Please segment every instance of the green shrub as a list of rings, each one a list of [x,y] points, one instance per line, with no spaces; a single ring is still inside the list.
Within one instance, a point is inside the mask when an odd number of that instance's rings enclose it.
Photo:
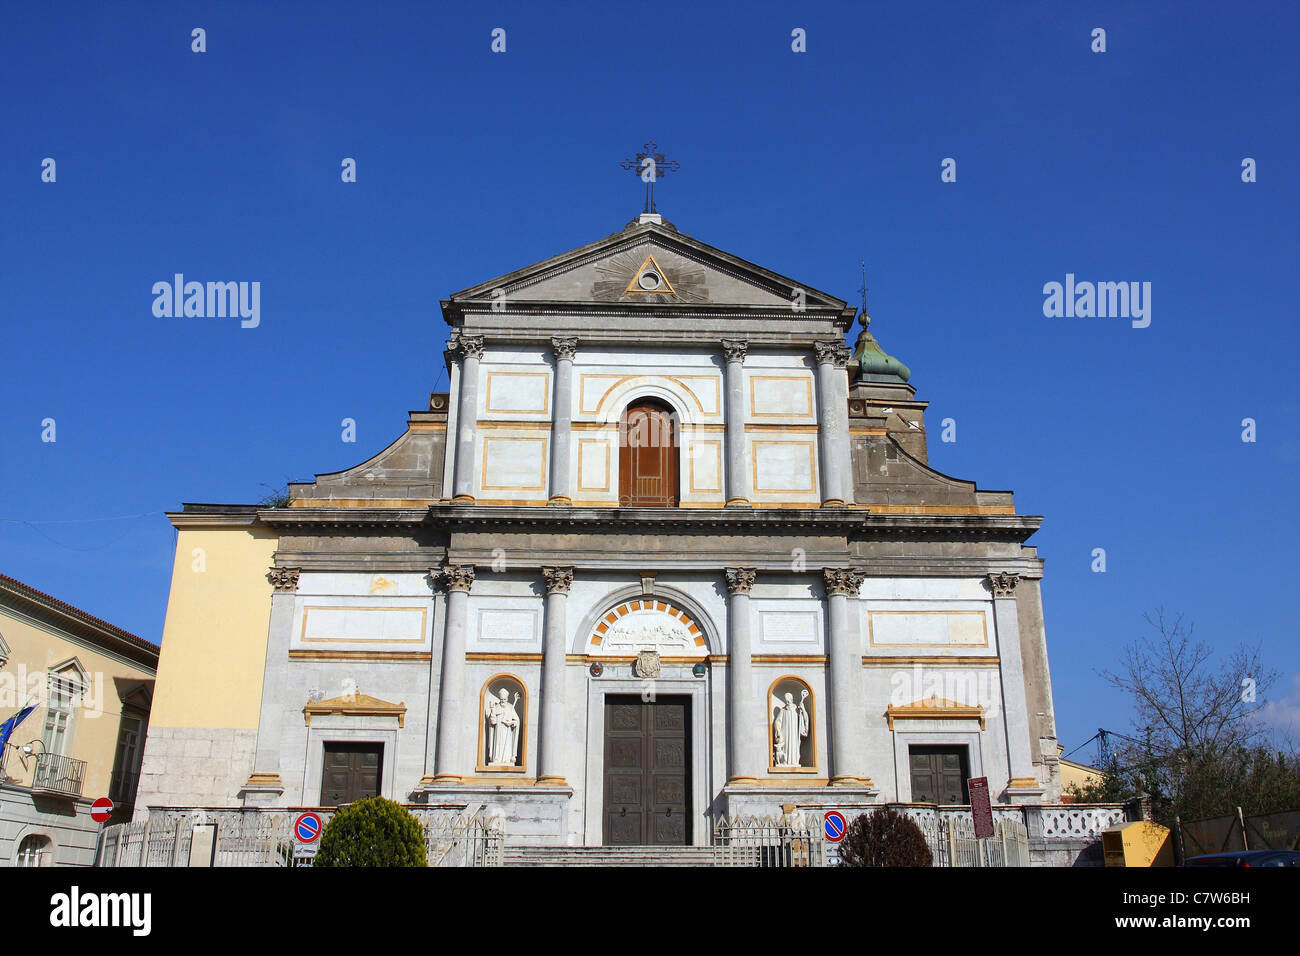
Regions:
[[[355,802],[338,810],[325,826],[320,839],[320,846],[312,866],[355,867],[427,867],[426,849],[421,826],[410,812],[396,803],[378,796]]]
[[[840,844],[840,865],[867,867],[928,867],[932,865],[932,855],[921,829],[910,817],[887,806],[877,808],[869,814],[860,815],[853,820]]]

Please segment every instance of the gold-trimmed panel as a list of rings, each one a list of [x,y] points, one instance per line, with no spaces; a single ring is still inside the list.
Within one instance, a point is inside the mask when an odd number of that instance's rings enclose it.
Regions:
[[[917,610],[884,610],[868,609],[867,614],[868,645],[872,647],[894,647],[898,648],[935,647],[971,648],[988,647],[988,624],[987,615],[984,611],[964,609],[944,610],[923,609]],[[887,615],[926,616],[942,616],[947,617],[976,615],[980,617],[982,639],[980,643],[953,642],[937,643],[879,643],[875,641],[873,617]]]

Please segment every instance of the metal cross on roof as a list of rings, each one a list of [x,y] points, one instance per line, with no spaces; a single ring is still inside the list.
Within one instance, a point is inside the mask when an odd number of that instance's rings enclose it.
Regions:
[[[865,260],[861,260],[861,266],[862,284],[858,291],[860,292],[862,304],[861,311],[862,316],[867,316],[867,296],[868,290],[866,286]]]
[[[620,164],[623,169],[633,171],[646,185],[646,196],[645,213],[656,213],[653,190],[656,181],[670,171],[676,171],[681,167],[676,160],[666,160],[663,152],[658,152],[656,143],[650,141],[644,144],[643,151],[636,154],[635,159],[626,159]]]

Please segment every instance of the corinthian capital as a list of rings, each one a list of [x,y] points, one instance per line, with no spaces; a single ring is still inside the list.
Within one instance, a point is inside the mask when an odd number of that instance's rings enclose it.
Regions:
[[[461,359],[472,356],[477,359],[482,357],[484,349],[483,335],[466,335],[459,329],[454,329],[450,336],[445,351],[454,358]]]
[[[474,335],[472,336],[462,336],[460,340],[460,346],[462,353],[465,357],[472,357],[476,359],[481,359],[484,352],[484,340],[482,335]]]
[[[853,597],[857,597],[861,585],[866,577],[865,573],[851,569],[823,569],[826,590],[829,595],[841,595]]]
[[[545,581],[548,593],[568,593],[573,579],[573,567],[543,567],[541,571]]]
[[[300,572],[300,568],[278,567],[271,567],[267,573],[267,577],[276,592],[290,593],[296,591],[298,584]]]
[[[1019,577],[1017,573],[1001,572],[988,574],[989,587],[995,598],[1006,598],[1013,597]]]
[[[578,339],[575,337],[552,337],[551,340],[552,349],[557,360],[565,360],[572,361],[575,357],[578,346]]]
[[[442,567],[438,580],[447,591],[470,591],[475,577],[475,571],[473,565],[453,565],[449,564]]]
[[[742,594],[749,595],[754,585],[756,577],[756,569],[746,568],[726,568],[725,572],[726,582],[729,594]]]
[[[736,340],[724,339],[721,343],[724,353],[725,358],[727,362],[736,361],[743,363],[746,357],[747,351],[747,340]]]
[[[819,341],[813,343],[817,364],[832,364],[837,368],[845,368],[851,352],[842,341]]]

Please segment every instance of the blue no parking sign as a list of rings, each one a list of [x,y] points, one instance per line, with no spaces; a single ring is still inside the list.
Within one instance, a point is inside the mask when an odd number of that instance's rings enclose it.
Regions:
[[[824,816],[824,829],[827,841],[837,843],[844,837],[846,829],[846,820],[842,813],[832,810],[826,812]]]
[[[313,812],[304,812],[297,817],[294,823],[294,832],[297,840],[303,843],[312,843],[317,840],[321,833],[322,823],[320,816]]]

